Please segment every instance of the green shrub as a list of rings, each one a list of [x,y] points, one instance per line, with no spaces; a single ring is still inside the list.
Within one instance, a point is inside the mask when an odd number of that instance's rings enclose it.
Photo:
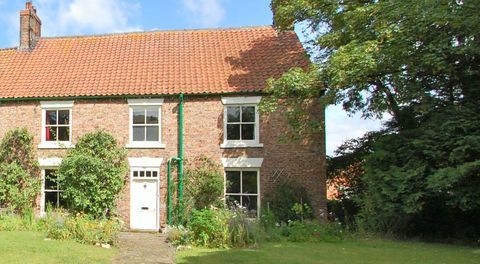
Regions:
[[[41,227],[36,220],[33,213],[32,209],[30,209],[25,211],[23,215],[18,215],[11,212],[6,212],[0,213],[0,231],[40,231]]]
[[[289,221],[305,219],[312,219],[313,215],[311,210],[303,210],[300,215],[292,209],[296,204],[300,204],[306,206],[305,208],[311,208],[311,206],[307,194],[306,189],[302,185],[297,182],[293,181],[283,181],[278,184],[273,192],[270,193],[265,196],[264,201],[265,208],[273,213],[276,218],[276,221],[285,223]]]
[[[201,156],[185,163],[184,180],[185,195],[184,196],[184,206],[186,218],[183,219],[188,219],[188,216],[193,209],[199,210],[209,208],[212,206],[217,207],[223,207],[223,203],[224,181],[222,171],[219,165],[211,159],[205,156]]]
[[[116,219],[108,219],[99,220],[87,215],[69,216],[63,213],[56,211],[58,212],[49,213],[43,221],[43,226],[49,238],[60,240],[66,240],[68,239],[75,240],[81,243],[88,244],[108,244],[113,245],[117,244],[117,236],[121,228],[120,222]]]
[[[41,185],[40,176],[40,170],[33,151],[33,136],[24,128],[8,131],[0,144],[0,207],[8,208],[14,212],[22,214],[28,211],[34,206],[36,197],[40,190]]]
[[[190,238],[191,234],[190,230],[182,226],[176,226],[172,227],[169,227],[167,233],[167,240],[171,243],[176,246],[185,246],[190,244]]]
[[[226,210],[218,209],[203,209],[201,210],[193,210],[191,219],[188,223],[188,227],[192,233],[191,241],[194,246],[210,247],[215,248],[224,248],[229,246],[229,241],[228,219],[230,212]]]
[[[64,190],[63,194],[67,202],[69,210],[75,213],[84,213],[99,218],[111,216],[116,206],[115,202],[124,186],[128,169],[126,161],[126,151],[122,148],[118,147],[115,139],[107,133],[102,131],[99,131],[87,134],[80,138],[74,149],[70,150],[57,171]]]
[[[243,247],[251,245],[257,243],[258,237],[260,231],[260,227],[257,220],[249,218],[245,208],[238,207],[229,215],[228,222],[228,231],[230,239],[229,244],[234,247]]]

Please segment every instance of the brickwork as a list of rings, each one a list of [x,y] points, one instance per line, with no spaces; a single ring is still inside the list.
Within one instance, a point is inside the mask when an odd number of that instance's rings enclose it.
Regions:
[[[273,175],[280,177],[294,177],[305,184],[312,201],[315,213],[319,218],[326,209],[325,166],[324,136],[308,142],[298,142],[286,144],[279,143],[279,139],[285,132],[287,125],[282,117],[277,114],[261,117],[260,130],[260,143],[264,144],[264,148],[221,149],[220,145],[223,141],[223,107],[220,96],[188,96],[185,101],[184,115],[185,141],[185,158],[192,158],[202,154],[209,156],[220,163],[220,159],[227,157],[234,158],[238,157],[265,158],[260,171],[260,183],[262,195],[273,190],[276,179]],[[129,107],[125,99],[91,99],[89,100],[75,100],[72,113],[73,144],[84,134],[98,129],[102,129],[113,135],[123,147],[129,142]],[[178,99],[173,97],[167,97],[162,107],[162,141],[167,146],[163,149],[128,149],[128,157],[148,157],[163,158],[160,176],[160,221],[163,225],[166,221],[166,167],[168,158],[177,155],[177,133]],[[0,104],[0,137],[4,136],[7,131],[16,127],[25,127],[34,134],[35,147],[40,143],[41,139],[42,110],[38,101],[25,101],[23,102],[4,102]],[[128,226],[130,211],[130,190],[127,184],[118,203],[118,211]],[[67,151],[63,149],[38,149],[38,158],[57,157],[63,157]],[[323,111],[318,111],[319,116],[323,116]]]

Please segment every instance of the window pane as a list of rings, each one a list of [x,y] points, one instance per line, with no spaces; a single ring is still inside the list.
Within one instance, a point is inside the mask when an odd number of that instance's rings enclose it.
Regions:
[[[68,125],[69,123],[69,110],[59,110],[58,113],[58,124],[64,125]]]
[[[57,123],[57,111],[55,110],[50,110],[46,111],[46,124],[49,125],[56,125]]]
[[[242,107],[242,122],[255,122],[255,107],[253,106],[250,106],[246,107]]]
[[[48,205],[52,207],[52,208],[56,208],[57,206],[57,199],[58,193],[56,192],[45,192],[45,206],[47,207]]]
[[[240,125],[238,124],[228,124],[227,127],[227,140],[240,140]]]
[[[157,171],[153,171],[152,174],[153,177],[157,177],[158,176],[158,172]]]
[[[240,122],[240,107],[236,106],[238,107],[227,107],[227,122]]]
[[[148,126],[150,127],[146,127],[147,131],[146,140],[149,141],[159,141],[159,127],[157,126]]]
[[[242,192],[245,193],[257,194],[258,190],[257,189],[257,172],[253,171],[243,171],[242,174],[242,183],[243,185]]]
[[[138,171],[134,171],[133,174],[134,177],[138,177]]]
[[[243,124],[241,125],[242,131],[242,140],[254,140],[254,124]]]
[[[158,124],[159,122],[159,111],[158,107],[154,108],[147,108],[147,124]]]
[[[241,204],[240,197],[241,196],[235,195],[228,195],[230,196],[226,196],[226,203],[229,208],[235,208],[236,206]]]
[[[143,126],[134,126],[133,129],[133,141],[145,141],[145,127]]]
[[[58,129],[58,140],[61,141],[69,141],[69,127],[60,127],[56,128]]]
[[[45,140],[48,141],[56,141],[57,139],[57,127],[46,127],[45,130],[46,128]]]
[[[257,196],[242,196],[242,206],[246,207],[248,211],[247,214],[250,217],[256,217],[257,215]]]
[[[140,177],[144,177],[145,175],[145,171],[140,171]]]
[[[226,192],[229,193],[240,193],[240,171],[227,171],[226,174]]]
[[[57,190],[57,185],[56,181],[57,177],[56,176],[52,170],[45,170],[45,182],[44,189],[47,190]]]
[[[133,124],[145,124],[145,109],[133,109]]]
[[[146,171],[146,177],[151,177],[151,171]]]

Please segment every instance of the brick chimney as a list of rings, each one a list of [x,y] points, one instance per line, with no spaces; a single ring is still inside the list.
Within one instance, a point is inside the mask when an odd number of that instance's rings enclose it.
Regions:
[[[39,40],[41,36],[41,21],[37,15],[36,10],[31,1],[27,1],[25,10],[20,11],[20,41],[19,50],[25,50],[27,51],[33,49]]]

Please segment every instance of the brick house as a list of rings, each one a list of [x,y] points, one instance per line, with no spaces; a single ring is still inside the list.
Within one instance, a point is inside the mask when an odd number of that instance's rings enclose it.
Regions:
[[[184,150],[186,159],[205,154],[224,166],[226,180],[233,182],[226,194],[229,198],[237,200],[254,212],[259,212],[263,195],[274,190],[275,184],[283,177],[293,177],[305,184],[316,214],[320,216],[326,207],[324,136],[300,142],[279,143],[288,126],[280,114],[261,115],[257,108],[268,78],[277,77],[293,66],[307,67],[309,61],[295,32],[277,32],[272,26],[225,29],[164,31],[71,37],[41,37],[41,21],[31,3],[27,2],[26,9],[20,12],[20,44],[18,48],[0,49],[0,137],[13,128],[26,127],[33,134],[38,158],[42,171],[42,191],[38,201],[38,212],[44,212],[46,204],[62,206],[61,192],[51,180],[54,171],[69,148],[73,147],[78,138],[86,133],[101,129],[113,135],[128,151],[130,170],[128,183],[118,203],[119,212],[129,228],[157,230],[166,223],[167,197],[166,163],[169,158],[178,155],[180,94],[184,99]],[[319,108],[317,114],[323,119],[323,109]]]

